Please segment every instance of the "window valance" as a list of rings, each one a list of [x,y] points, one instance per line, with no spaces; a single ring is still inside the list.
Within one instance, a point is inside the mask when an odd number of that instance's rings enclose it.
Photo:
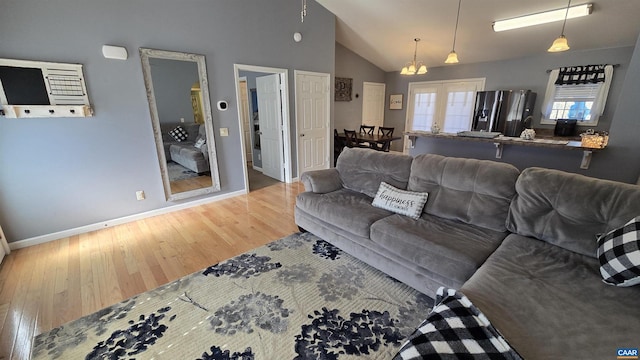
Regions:
[[[551,70],[541,111],[543,116],[541,124],[555,124],[555,119],[568,118],[575,118],[579,120],[581,125],[596,126],[599,118],[604,112],[606,101],[613,76],[613,65],[607,64],[600,65],[584,65],[558,68]]]
[[[606,78],[605,70],[606,64],[602,64],[598,65],[585,65],[559,68],[558,75],[555,81],[555,85],[567,85],[590,84],[596,84],[601,82],[605,82]]]

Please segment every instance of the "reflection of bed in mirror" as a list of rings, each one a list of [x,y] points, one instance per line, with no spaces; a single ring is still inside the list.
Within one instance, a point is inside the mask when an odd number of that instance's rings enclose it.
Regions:
[[[158,155],[167,200],[176,200],[220,190],[207,80],[204,56],[199,55],[140,48],[140,51]]]

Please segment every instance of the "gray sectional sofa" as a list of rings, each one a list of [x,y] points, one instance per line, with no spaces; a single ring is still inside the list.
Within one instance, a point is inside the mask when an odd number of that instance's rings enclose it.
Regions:
[[[622,288],[604,284],[601,279],[596,251],[596,235],[615,229],[640,214],[640,187],[546,169],[530,168],[520,172],[511,165],[483,160],[450,158],[429,154],[412,157],[360,149],[345,149],[338,159],[336,168],[306,173],[300,176],[306,191],[298,195],[294,216],[298,225],[360,259],[432,297],[439,286],[459,289],[482,311],[516,350],[526,359],[613,358],[617,348],[640,346],[640,286]],[[401,189],[429,193],[427,202],[418,221],[370,205],[382,181]]]
[[[210,171],[208,151],[208,145],[206,142],[199,148],[193,146],[199,138],[206,139],[205,126],[201,124],[167,123],[161,123],[161,127],[165,156],[167,161],[173,161],[197,173],[201,173]],[[187,140],[179,142],[172,138],[169,132],[177,126],[181,126],[187,133]]]

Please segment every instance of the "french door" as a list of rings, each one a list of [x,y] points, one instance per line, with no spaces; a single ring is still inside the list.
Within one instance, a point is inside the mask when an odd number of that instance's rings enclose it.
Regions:
[[[446,81],[420,82],[410,83],[408,91],[408,107],[405,127],[406,131],[431,131],[435,124],[443,133],[456,133],[460,131],[470,130],[475,102],[476,92],[484,89],[485,78],[480,79],[465,79]],[[407,152],[410,145],[409,141],[405,138],[405,152]]]

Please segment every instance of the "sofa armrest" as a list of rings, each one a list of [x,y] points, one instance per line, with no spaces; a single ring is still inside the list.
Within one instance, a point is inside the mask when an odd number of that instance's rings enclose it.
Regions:
[[[306,191],[323,194],[338,190],[342,188],[342,183],[338,171],[334,168],[329,169],[319,170],[306,172],[302,174],[301,179]]]

